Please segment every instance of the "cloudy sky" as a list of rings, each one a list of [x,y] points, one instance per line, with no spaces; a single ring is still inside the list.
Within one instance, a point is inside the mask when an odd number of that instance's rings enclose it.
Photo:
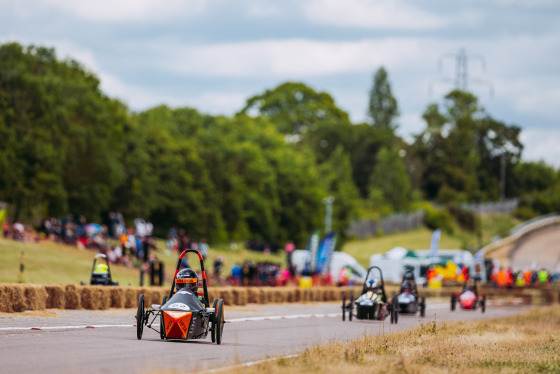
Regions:
[[[15,41],[25,45],[32,44],[55,48],[59,58],[73,58],[98,75],[104,92],[127,103],[132,110],[139,111],[159,104],[194,107],[205,113],[230,115],[242,108],[246,99],[287,81],[302,81],[318,91],[330,92],[339,107],[347,111],[355,123],[366,121],[366,106],[374,72],[381,66],[385,66],[401,111],[398,133],[408,139],[425,127],[420,115],[430,102],[439,102],[454,86],[456,71],[456,57],[463,49],[468,57],[468,88],[479,97],[482,106],[496,119],[523,128],[524,160],[541,160],[560,168],[560,0],[421,0],[78,0],[0,0],[0,43]]]

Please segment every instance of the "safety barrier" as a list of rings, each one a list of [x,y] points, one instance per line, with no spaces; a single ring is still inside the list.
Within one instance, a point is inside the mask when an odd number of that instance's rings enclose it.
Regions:
[[[55,285],[10,284],[0,284],[0,311],[5,313],[22,312],[28,310],[63,309],[74,309],[103,310],[113,308],[136,308],[139,295],[144,293],[146,305],[160,304],[163,297],[170,290],[162,287],[130,287]],[[209,298],[223,298],[226,305],[235,305],[281,303],[298,303],[340,301],[343,293],[352,294],[357,297],[361,291],[361,287],[313,287],[309,288],[289,287],[208,287]],[[516,289],[512,290],[488,288],[484,287],[479,290],[485,293],[491,299],[495,299],[513,297],[521,299],[528,304],[543,304],[560,302],[560,291],[558,287],[539,289]],[[439,289],[419,289],[420,294],[428,298],[447,298],[453,292],[459,291],[461,287],[445,288]],[[386,292],[390,298],[398,292],[398,286],[386,286]]]

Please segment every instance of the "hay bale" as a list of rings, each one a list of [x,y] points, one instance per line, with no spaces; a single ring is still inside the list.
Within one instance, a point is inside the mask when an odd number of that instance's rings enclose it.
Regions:
[[[66,304],[65,295],[65,286],[61,285],[45,285],[44,288],[47,293],[46,308],[65,309]]]
[[[81,303],[81,299],[80,292],[78,292],[78,287],[75,285],[67,285],[65,289],[65,308],[68,309],[80,309],[82,308]]]
[[[138,299],[137,298],[137,293],[135,289],[131,287],[127,287],[123,289],[124,295],[124,308],[136,308]]]
[[[247,290],[244,288],[236,287],[232,289],[234,301],[235,305],[245,305],[247,304],[248,294]]]
[[[221,297],[224,301],[224,304],[227,305],[233,305],[234,301],[233,292],[231,288],[222,288],[220,291],[220,299]]]
[[[45,310],[46,308],[48,295],[45,289],[42,285],[24,285],[24,291],[25,299],[26,307],[25,305],[26,310]]]
[[[8,313],[16,312],[20,312],[25,310],[25,305],[23,301],[23,291],[19,285],[11,284],[4,284],[0,286],[0,311]]]
[[[85,286],[80,289],[81,305],[84,309],[91,310],[95,310],[100,309],[100,303],[99,296],[96,289],[92,286]]]
[[[251,303],[256,304],[260,302],[260,296],[259,289],[252,287],[250,287],[246,289],[247,291],[247,299],[248,303]]]
[[[109,291],[110,305],[111,308],[124,308],[125,302],[125,293],[123,288],[119,287],[110,287]]]

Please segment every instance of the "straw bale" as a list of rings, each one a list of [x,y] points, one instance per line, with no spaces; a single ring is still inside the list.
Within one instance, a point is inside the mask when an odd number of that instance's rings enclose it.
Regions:
[[[252,303],[256,304],[259,303],[260,296],[259,289],[253,287],[249,287],[248,289],[247,287],[247,299],[248,303]]]
[[[227,305],[234,305],[234,300],[233,293],[232,289],[228,287],[225,287],[220,290],[220,298],[224,300],[224,304]]]
[[[24,285],[24,292],[26,304],[26,310],[42,310],[46,309],[48,295],[45,289],[42,285]]]
[[[247,289],[243,288],[236,287],[232,289],[234,300],[235,305],[245,305],[247,304],[248,294]]]
[[[123,288],[119,287],[111,287],[109,288],[110,300],[110,307],[113,308],[123,308],[125,304],[125,293]]]
[[[65,285],[45,285],[44,288],[47,293],[46,308],[65,309],[66,304],[65,297]]]
[[[123,289],[124,295],[124,308],[133,308],[137,307],[137,303],[138,299],[137,294],[135,289],[131,287],[126,287]]]
[[[0,293],[0,311],[5,312],[21,312],[25,310],[25,302],[23,289],[20,285],[14,284],[3,284]]]
[[[75,285],[70,284],[66,286],[65,291],[65,308],[68,309],[81,309],[81,299],[80,294],[78,291],[78,287]]]

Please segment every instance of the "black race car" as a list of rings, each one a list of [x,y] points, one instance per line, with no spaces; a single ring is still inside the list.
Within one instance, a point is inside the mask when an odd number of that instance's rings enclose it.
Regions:
[[[399,294],[395,296],[397,300],[396,303],[398,306],[398,312],[401,314],[416,314],[419,310],[421,318],[425,316],[426,301],[424,296],[420,297],[418,291],[413,272],[408,270],[404,275],[401,284]]]
[[[342,305],[342,320],[345,321],[347,313],[350,322],[354,316],[358,319],[363,319],[383,321],[389,315],[391,323],[398,323],[398,307],[395,297],[391,303],[388,302],[384,286],[384,282],[381,268],[372,265],[368,270],[363,286],[361,294],[356,300],[351,293],[348,302],[346,300],[346,294],[343,294]],[[377,272],[378,277],[374,277],[373,270]]]
[[[224,324],[224,300],[214,298],[211,308],[209,307],[207,285],[202,255],[197,250],[187,249],[180,255],[169,295],[164,295],[161,305],[152,305],[150,309],[145,309],[143,293],[139,297],[137,315],[137,338],[142,339],[144,325],[160,334],[160,339],[175,340],[186,340],[206,338],[209,332],[213,343],[221,344]],[[189,252],[196,253],[200,260],[203,290],[202,294],[198,295],[198,278],[195,272],[188,268],[180,269],[183,256]],[[159,317],[159,330],[151,326]],[[177,284],[177,292],[174,291]]]
[[[113,282],[109,263],[108,259],[106,255],[102,253],[99,253],[95,255],[93,262],[90,280],[90,285],[101,285],[114,286],[118,285],[118,282]],[[101,262],[97,263],[98,258],[104,259],[105,263]]]

